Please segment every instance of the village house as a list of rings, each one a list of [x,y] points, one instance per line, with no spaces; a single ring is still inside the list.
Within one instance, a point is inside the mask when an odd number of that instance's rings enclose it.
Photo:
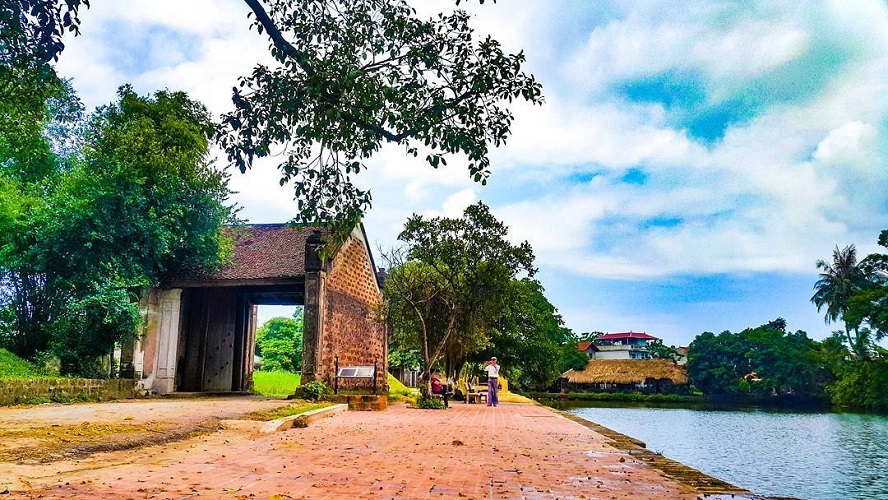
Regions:
[[[600,360],[590,359],[583,370],[569,370],[563,374],[560,383],[561,389],[570,392],[635,392],[665,394],[684,394],[688,392],[689,382],[684,368],[676,365],[670,360],[660,359],[631,360],[623,359],[614,359]]]
[[[577,347],[591,356],[589,358],[603,360],[612,359],[650,359],[653,355],[647,350],[650,343],[659,339],[646,333],[629,331],[625,332],[604,334],[593,340],[592,344],[584,342]]]

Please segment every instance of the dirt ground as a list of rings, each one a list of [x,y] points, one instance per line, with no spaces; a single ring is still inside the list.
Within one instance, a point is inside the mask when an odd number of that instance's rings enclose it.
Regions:
[[[235,427],[219,428],[219,420],[236,418],[251,411],[285,405],[287,401],[255,398],[200,399],[188,400],[156,400],[98,404],[0,409],[0,433],[10,429],[27,429],[38,435],[54,426],[70,430],[84,425],[87,444],[129,435],[112,426],[138,426],[127,438],[202,428],[185,438],[128,449],[56,452],[52,457],[0,455],[0,490],[5,498],[202,498],[261,499],[415,498],[630,499],[702,499],[701,490],[669,478],[629,452],[615,448],[613,439],[544,407],[528,404],[503,403],[494,408],[456,403],[448,410],[416,410],[397,403],[384,412],[343,412],[303,427],[266,435]],[[38,437],[29,435],[11,449]]]

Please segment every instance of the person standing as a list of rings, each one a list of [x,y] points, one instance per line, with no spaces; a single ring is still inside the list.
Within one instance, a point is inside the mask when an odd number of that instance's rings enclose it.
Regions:
[[[485,365],[485,370],[487,373],[488,378],[487,387],[487,406],[492,406],[496,407],[498,404],[499,374],[500,368],[496,357],[492,357]]]

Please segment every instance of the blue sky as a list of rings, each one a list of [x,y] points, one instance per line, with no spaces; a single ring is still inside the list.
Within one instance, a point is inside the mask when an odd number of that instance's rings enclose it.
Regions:
[[[502,0],[469,5],[478,33],[490,33],[510,51],[525,50],[528,69],[543,83],[547,102],[543,107],[516,106],[513,134],[506,146],[492,153],[493,173],[486,187],[471,183],[463,161],[453,158],[443,170],[433,170],[395,148],[384,148],[358,180],[373,190],[374,207],[365,220],[370,239],[379,247],[389,248],[410,213],[458,215],[466,205],[482,199],[511,229],[511,237],[532,243],[546,294],[574,331],[645,331],[672,344],[685,345],[702,331],[738,330],[784,316],[790,329],[801,329],[820,339],[839,325],[826,325],[810,302],[817,258],[829,258],[834,246],[855,243],[863,254],[873,252],[879,231],[888,227],[888,5],[881,1],[753,2],[618,2]],[[248,29],[247,6],[237,0],[122,0],[98,3],[82,15],[82,37],[69,39],[58,70],[71,78],[88,107],[112,101],[117,86],[131,82],[143,94],[161,88],[184,90],[218,114],[229,108],[231,86],[258,61],[268,61],[265,39]],[[278,186],[276,170],[269,163],[232,180],[245,216],[255,223],[289,221],[296,209],[290,192]],[[453,7],[453,1],[416,1],[423,14]]]

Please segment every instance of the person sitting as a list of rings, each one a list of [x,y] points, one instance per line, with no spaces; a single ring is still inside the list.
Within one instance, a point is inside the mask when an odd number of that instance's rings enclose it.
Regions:
[[[452,393],[450,392],[448,388],[442,381],[440,376],[437,372],[433,372],[430,379],[431,384],[431,388],[432,394],[438,394],[443,396],[443,399],[445,408],[449,408],[449,397]]]

